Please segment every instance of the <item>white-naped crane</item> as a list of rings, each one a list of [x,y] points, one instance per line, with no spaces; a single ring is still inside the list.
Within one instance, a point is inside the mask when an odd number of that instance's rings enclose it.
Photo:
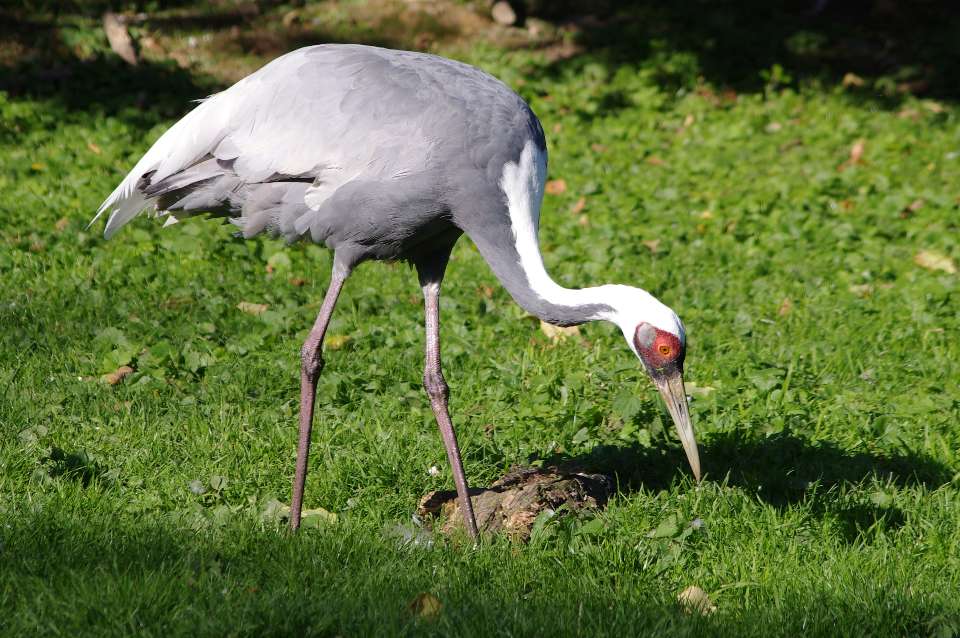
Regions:
[[[354,267],[366,260],[409,260],[416,268],[425,301],[426,353],[424,384],[446,448],[467,530],[475,537],[478,533],[448,403],[448,388],[441,369],[439,334],[439,290],[452,249],[462,234],[468,235],[515,302],[548,323],[568,326],[601,319],[618,325],[632,351],[639,357],[667,405],[695,476],[700,479],[700,464],[683,385],[684,326],[672,310],[643,289],[620,285],[572,289],[561,287],[546,272],[538,245],[539,216],[547,170],[547,149],[541,124],[526,103],[501,81],[474,67],[433,55],[356,45],[319,45],[299,49],[276,59],[222,92],[209,97],[163,134],[104,202],[94,220],[107,213],[106,238],[146,209],[172,223],[184,216],[207,214],[228,217],[246,239],[263,232],[322,243],[334,251],[332,277],[316,321],[302,348],[299,439],[290,518],[291,528],[299,527],[307,467],[317,379],[323,367],[322,341],[342,286]]]

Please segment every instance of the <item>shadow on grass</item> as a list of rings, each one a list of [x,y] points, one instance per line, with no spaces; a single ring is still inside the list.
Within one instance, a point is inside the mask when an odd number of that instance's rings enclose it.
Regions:
[[[827,441],[812,442],[786,431],[763,438],[750,438],[739,432],[715,433],[699,447],[706,480],[714,480],[743,489],[762,501],[779,508],[807,502],[815,514],[836,516],[846,540],[853,541],[874,524],[895,529],[904,523],[904,514],[879,493],[872,502],[846,502],[830,492],[838,487],[860,484],[872,478],[899,486],[917,485],[936,488],[949,483],[953,474],[946,466],[923,455],[912,453],[877,454],[847,451]],[[677,480],[690,476],[688,464],[679,446],[664,442],[653,446],[597,446],[589,454],[577,456],[559,455],[544,459],[546,463],[614,476],[618,492],[629,493],[638,489],[666,489]]]
[[[670,583],[652,586],[644,571],[627,569],[613,557],[563,557],[572,572],[559,573],[556,554],[503,542],[482,547],[453,544],[415,553],[383,538],[376,529],[364,527],[322,529],[293,535],[240,523],[199,533],[162,521],[132,520],[85,503],[92,512],[55,499],[18,511],[0,533],[5,566],[0,572],[4,626],[11,635],[34,635],[40,626],[69,635],[461,635],[647,635],[695,636],[766,635],[925,635],[950,624],[943,593],[918,596],[907,586],[884,588],[885,583],[865,582],[862,589],[825,590],[800,582],[782,589],[777,604],[739,604],[727,597],[719,612],[707,617],[682,613],[675,604]],[[437,596],[437,613],[425,616],[412,604],[426,592]],[[609,564],[621,566],[621,573],[599,575]]]
[[[54,446],[49,453],[41,462],[43,467],[50,478],[63,478],[77,481],[84,487],[88,487],[95,481],[102,485],[111,485],[114,481],[108,470],[91,457],[89,453],[85,450],[68,451]]]
[[[149,128],[162,118],[179,117],[195,105],[190,101],[203,98],[226,87],[224,82],[180,66],[172,57],[160,62],[141,58],[137,66],[131,66],[109,52],[79,53],[83,48],[78,41],[103,39],[96,12],[74,8],[56,12],[0,10],[0,89],[12,97],[55,100],[67,111],[100,111],[120,117],[144,128]],[[145,16],[141,24],[158,32],[195,32],[209,35],[220,54],[227,57],[254,54],[268,60],[300,47],[323,43],[347,42],[343,36],[313,24],[257,25],[251,21],[260,14],[254,4],[234,6],[224,3]],[[394,37],[404,24],[397,16],[390,32],[380,33],[368,30],[348,41],[384,47],[403,48],[406,40]],[[410,30],[424,29],[438,36],[451,35],[439,22],[423,23],[423,14],[416,12]]]
[[[704,0],[671,3],[636,1],[595,5],[568,1],[549,18],[574,24],[579,52],[530,73],[551,76],[580,72],[587,64],[598,64],[613,70],[625,64],[636,64],[651,72],[664,88],[713,92],[701,85],[701,77],[717,87],[748,91],[787,86],[812,77],[836,85],[850,72],[864,77],[847,86],[852,99],[893,106],[908,94],[954,100],[960,97],[960,13],[951,10],[947,1],[909,2],[817,2],[804,0],[769,2],[761,0],[708,2]],[[68,7],[53,13],[0,11],[0,41],[20,51],[0,74],[0,89],[13,95],[58,100],[67,110],[101,110],[138,123],[137,111],[150,114],[141,118],[146,128],[160,119],[180,116],[192,106],[188,100],[201,98],[224,87],[218,81],[181,68],[173,60],[130,67],[107,52],[82,61],[77,53],[78,40],[103,37],[88,21],[98,12]],[[261,6],[224,4],[191,6],[147,16],[143,24],[160,32],[198,30],[210,35],[223,55],[254,53],[268,59],[304,45],[343,41],[345,35],[313,23],[282,25],[253,21],[272,5],[264,1]],[[421,32],[442,38],[450,28],[423,12],[397,9],[378,30],[358,28],[347,30],[351,41],[386,47],[410,47],[409,32]],[[630,107],[631,100],[613,90],[601,98],[597,114]],[[556,39],[530,46],[556,47]],[[175,8],[182,3],[160,3]]]
[[[695,0],[672,3],[636,1],[615,4],[604,16],[584,16],[574,21],[579,27],[577,42],[588,55],[556,62],[552,71],[559,71],[598,59],[613,67],[628,63],[654,66],[658,80],[664,87],[692,87],[700,76],[717,86],[749,91],[792,84],[798,80],[813,78],[832,84],[840,83],[849,72],[863,77],[861,86],[856,78],[846,80],[850,90],[864,99],[894,103],[907,94],[954,100],[960,97],[960,12],[948,1],[913,2],[782,0],[713,1]],[[592,10],[584,4],[569,3],[587,14]]]
[[[208,96],[219,88],[211,81],[199,81],[195,76],[171,63],[159,65],[145,64],[132,67],[118,60],[100,58],[88,61],[66,58],[49,67],[29,63],[5,71],[0,77],[0,91],[6,91],[11,97],[57,101],[66,111],[82,111],[86,114],[95,111],[117,116],[143,128],[150,128],[161,118],[178,117],[196,105],[190,101]]]
[[[199,77],[180,67],[172,60],[159,64],[143,61],[137,66],[131,66],[112,55],[95,55],[85,59],[78,54],[67,33],[78,29],[69,24],[60,24],[53,18],[0,12],[0,42],[20,53],[7,58],[6,64],[0,68],[0,89],[12,97],[55,101],[66,111],[103,112],[121,117],[143,128],[151,128],[159,119],[179,116],[193,106],[188,100],[202,98],[221,88],[212,79]]]

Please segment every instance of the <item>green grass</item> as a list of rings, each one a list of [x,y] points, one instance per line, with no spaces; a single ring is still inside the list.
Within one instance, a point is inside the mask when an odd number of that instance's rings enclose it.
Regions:
[[[953,103],[879,94],[871,88],[845,90],[827,75],[766,73],[731,95],[717,78],[697,78],[707,62],[677,44],[619,64],[601,49],[553,64],[540,54],[478,45],[467,57],[518,87],[544,122],[551,145],[551,177],[566,180],[566,193],[546,196],[541,237],[548,268],[566,286],[616,282],[644,286],[680,312],[688,331],[687,378],[701,388],[690,403],[707,479],[697,487],[654,390],[613,326],[586,325],[582,340],[552,344],[511,301],[467,239],[457,247],[444,290],[442,323],[445,369],[469,478],[486,485],[515,464],[569,460],[617,475],[618,492],[596,523],[568,518],[548,522],[527,546],[496,538],[475,548],[461,539],[406,546],[396,538],[424,492],[453,485],[422,387],[422,306],[414,275],[405,265],[364,264],[346,286],[330,332],[350,339],[325,356],[306,503],[336,513],[338,519],[291,536],[270,513],[274,498],[287,503],[294,462],[300,345],[319,307],[331,262],[325,249],[266,240],[240,242],[218,222],[194,221],[170,228],[139,218],[108,243],[86,224],[104,197],[157,135],[218,81],[160,63],[132,71],[98,53],[64,79],[15,83],[0,99],[0,630],[5,635],[758,635],[960,636],[960,292],[957,275],[916,264],[920,251],[960,259],[960,118]],[[707,618],[679,612],[675,596],[691,583],[705,588],[719,609]],[[435,619],[416,617],[408,607],[420,592],[432,592],[444,605]],[[97,380],[125,363],[137,371],[116,387]],[[236,309],[243,301],[270,305],[259,318]],[[864,141],[861,161],[845,165],[857,141]]]

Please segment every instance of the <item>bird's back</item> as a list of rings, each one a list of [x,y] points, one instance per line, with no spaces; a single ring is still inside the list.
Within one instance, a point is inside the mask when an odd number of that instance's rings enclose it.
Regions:
[[[231,217],[248,237],[267,229],[294,239],[307,235],[334,248],[353,244],[363,257],[396,258],[435,233],[445,233],[460,200],[493,195],[505,163],[515,161],[529,138],[544,148],[540,124],[521,98],[498,80],[474,67],[431,55],[356,45],[321,45],[298,50],[277,59],[226,90],[208,98],[161,137],[100,208],[111,213],[105,232],[109,235],[141,211],[150,207],[179,216],[208,212]]]

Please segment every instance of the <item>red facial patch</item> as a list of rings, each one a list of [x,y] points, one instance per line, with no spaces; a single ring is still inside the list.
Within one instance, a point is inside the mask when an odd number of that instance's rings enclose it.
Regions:
[[[637,328],[635,334],[635,344],[639,353],[647,364],[656,368],[660,368],[674,362],[682,362],[683,354],[683,345],[676,336],[670,333],[656,328],[646,323],[642,323]]]

